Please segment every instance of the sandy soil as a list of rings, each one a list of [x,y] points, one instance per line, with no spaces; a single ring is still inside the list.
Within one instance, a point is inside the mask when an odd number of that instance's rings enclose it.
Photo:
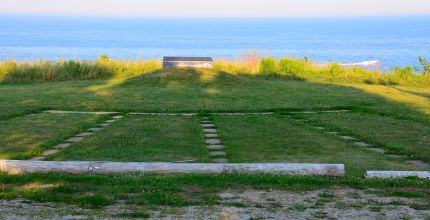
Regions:
[[[222,199],[221,204],[214,206],[166,207],[160,207],[150,210],[143,209],[147,215],[134,216],[139,218],[146,217],[153,219],[221,219],[225,220],[242,219],[430,219],[430,210],[419,210],[415,205],[429,202],[421,198],[381,197],[369,190],[362,190],[339,188],[337,189],[297,192],[273,190],[258,190],[250,189],[239,191],[228,190],[219,194]],[[103,219],[124,218],[128,216],[117,216],[118,213],[131,213],[144,208],[121,203],[98,210],[85,209],[69,205],[50,203],[39,203],[22,200],[2,201],[0,203],[0,219]]]

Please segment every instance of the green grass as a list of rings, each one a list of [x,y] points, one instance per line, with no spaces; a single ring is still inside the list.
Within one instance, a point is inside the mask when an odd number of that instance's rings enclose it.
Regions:
[[[46,147],[50,147],[61,142],[62,140],[79,132],[90,126],[95,124],[100,117],[87,115],[67,115],[42,113],[41,114],[22,116],[6,121],[0,121],[0,159],[27,159],[41,154]]]
[[[230,111],[300,110],[311,109],[342,108],[359,108],[363,110],[393,115],[397,117],[405,117],[430,124],[430,102],[427,98],[393,87],[378,85],[354,84],[341,85],[291,80],[280,78],[268,78],[253,76],[240,76],[208,70],[194,70],[185,69],[162,71],[154,75],[129,78],[117,78],[109,80],[81,80],[51,83],[16,85],[0,85],[0,119],[6,119],[32,111],[39,111],[45,109],[83,110],[136,111],[165,112],[189,111],[193,112]],[[421,92],[429,92],[429,88],[423,88]]]
[[[345,114],[329,114],[301,115],[312,123],[322,125],[341,132],[358,137],[363,140],[376,145],[384,147],[392,153],[409,155],[415,158],[430,162],[430,126],[407,120],[400,120],[389,117],[362,113],[349,113]]]
[[[423,195],[429,198],[430,181],[414,179],[388,180],[366,180],[355,177],[339,178],[274,175],[157,175],[81,175],[59,174],[40,174],[10,175],[0,174],[0,199],[12,199],[21,198],[41,202],[60,202],[68,204],[75,204],[83,207],[94,208],[99,208],[116,203],[119,200],[130,206],[141,206],[148,208],[162,205],[173,206],[206,205],[214,205],[219,204],[220,200],[217,193],[230,189],[236,190],[245,188],[266,189],[274,189],[300,191],[324,189],[329,189],[335,187],[349,187],[363,189],[379,189],[384,190],[384,195],[390,196],[394,194],[401,197],[411,198],[411,194],[400,194],[395,192],[402,190],[414,191],[416,195]]]
[[[151,162],[158,161],[163,161],[168,162],[186,160],[195,160],[195,162],[204,162],[208,160],[208,153],[203,143],[203,134],[197,117],[178,117],[174,116],[168,117],[164,116],[128,116],[123,119],[116,122],[107,128],[96,133],[96,135],[89,137],[84,140],[73,145],[67,149],[48,159],[61,160],[84,160],[119,161],[147,161]]]
[[[227,156],[230,162],[274,162],[342,163],[346,165],[347,175],[355,175],[362,176],[365,170],[413,170],[418,168],[399,159],[394,159],[382,154],[370,151],[364,148],[354,146],[351,142],[344,141],[336,137],[289,119],[278,116],[216,116],[214,121],[226,146]]]
[[[340,80],[350,75],[339,75],[333,66],[333,80],[324,79],[327,75],[315,75],[323,78],[284,77],[232,74],[215,70],[176,69],[157,71],[152,74],[140,75],[129,69],[112,78],[87,80],[91,75],[78,75],[77,80],[61,81],[67,78],[54,78],[52,82],[25,83],[21,81],[14,84],[0,84],[0,146],[2,158],[16,158],[23,159],[40,154],[45,147],[49,147],[84,129],[103,117],[75,115],[48,115],[26,116],[30,113],[50,109],[86,111],[153,112],[254,112],[274,111],[281,114],[291,111],[318,109],[350,109],[352,113],[311,116],[315,122],[323,122],[334,129],[340,129],[348,134],[362,138],[366,141],[380,143],[392,150],[401,149],[417,158],[428,159],[428,130],[430,126],[430,87],[366,84],[353,79]],[[348,175],[344,178],[312,177],[299,177],[279,175],[72,175],[61,174],[0,175],[0,199],[10,199],[21,198],[44,202],[61,202],[87,207],[104,207],[121,200],[130,205],[157,206],[216,205],[219,199],[215,193],[228,189],[242,188],[304,190],[337,187],[347,187],[380,189],[386,195],[427,198],[430,181],[411,178],[396,180],[365,180],[362,176],[364,169],[418,169],[400,159],[393,159],[381,154],[368,151],[309,127],[306,123],[284,118],[277,114],[273,116],[215,116],[214,121],[226,146],[227,155],[232,162],[308,162],[345,163]],[[196,159],[200,162],[207,162],[208,158],[197,117],[126,116],[105,129],[59,153],[50,159],[61,160],[169,161]],[[305,74],[296,59],[294,68],[282,67],[285,73],[291,75],[298,69]],[[145,217],[146,210],[133,213],[122,213],[123,217]],[[8,136],[13,130],[21,135],[13,141],[1,137]],[[31,117],[41,117],[40,120],[30,120]]]

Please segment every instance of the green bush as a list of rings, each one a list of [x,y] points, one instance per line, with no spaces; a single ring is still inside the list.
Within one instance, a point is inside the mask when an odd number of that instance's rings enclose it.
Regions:
[[[286,58],[282,58],[279,62],[279,71],[281,75],[291,76],[295,76],[302,75],[305,73],[305,62],[299,59]]]
[[[344,68],[339,64],[335,62],[333,62],[328,65],[328,73],[333,76],[336,76],[341,74],[344,73]]]
[[[399,67],[394,67],[393,70],[393,74],[398,77],[402,79],[408,79],[412,78],[414,73],[413,72],[412,67],[408,66],[403,68]]]
[[[279,72],[277,70],[276,59],[272,57],[268,57],[266,58],[262,58],[260,61],[260,65],[259,72],[266,75],[275,75]]]

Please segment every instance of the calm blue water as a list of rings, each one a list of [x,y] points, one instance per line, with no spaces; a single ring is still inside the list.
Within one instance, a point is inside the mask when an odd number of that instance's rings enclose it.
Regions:
[[[299,19],[268,19],[264,20],[250,19],[161,19],[137,18],[131,19],[89,18],[31,17],[0,16],[0,60],[10,59],[27,60],[45,58],[50,59],[65,58],[94,59],[104,52],[115,58],[133,59],[138,58],[160,58],[165,55],[202,56],[212,56],[218,58],[233,58],[254,48],[264,55],[299,57],[307,56],[310,60],[321,61],[357,62],[367,60],[379,60],[385,70],[393,66],[417,65],[417,57],[421,55],[430,59],[430,17],[365,18]]]

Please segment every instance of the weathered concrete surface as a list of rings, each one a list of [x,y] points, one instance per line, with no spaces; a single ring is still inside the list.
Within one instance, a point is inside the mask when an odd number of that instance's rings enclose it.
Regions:
[[[70,147],[71,143],[63,143],[59,144],[53,147],[59,149],[64,149]]]
[[[206,138],[205,143],[211,145],[221,144],[223,142],[221,140],[217,139],[207,139]]]
[[[224,146],[222,145],[207,145],[207,148],[210,150],[217,150],[224,149]]]
[[[412,177],[416,177],[426,179],[430,179],[430,171],[366,171],[366,178],[370,179],[373,178],[389,179],[396,178]]]
[[[288,112],[288,114],[309,114],[326,113],[338,113],[349,112],[349,110],[328,110],[324,111],[300,111],[292,112]]]
[[[8,160],[0,160],[0,172],[12,174],[29,173],[44,173],[53,172],[74,173],[78,174],[87,173],[132,173],[136,172],[143,173],[204,173],[211,174],[234,173],[267,173],[293,175],[313,175],[336,176],[344,176],[345,170],[343,164],[316,164],[294,163],[239,163],[229,164],[199,163],[192,163],[184,164],[160,162],[101,162],[79,161],[42,161]]]
[[[224,156],[227,154],[225,152],[221,151],[211,151],[210,153],[209,151],[209,156]]]
[[[65,142],[71,142],[72,143],[80,141],[84,138],[81,137],[73,137],[66,139]]]
[[[204,137],[207,138],[214,138],[218,137],[218,134],[214,133],[207,133],[209,134],[204,134]]]
[[[62,114],[91,114],[102,115],[119,114],[119,112],[97,112],[81,111],[71,111],[55,110],[46,110],[45,113]]]
[[[153,113],[137,112],[131,112],[127,114],[132,115],[144,115],[161,116],[195,116],[198,114],[196,113]]]
[[[217,131],[218,130],[214,129],[208,128],[210,129],[203,129],[203,132],[206,133],[216,133]]]
[[[80,133],[74,136],[79,137],[85,137],[94,135],[94,133],[92,132],[84,132]]]

